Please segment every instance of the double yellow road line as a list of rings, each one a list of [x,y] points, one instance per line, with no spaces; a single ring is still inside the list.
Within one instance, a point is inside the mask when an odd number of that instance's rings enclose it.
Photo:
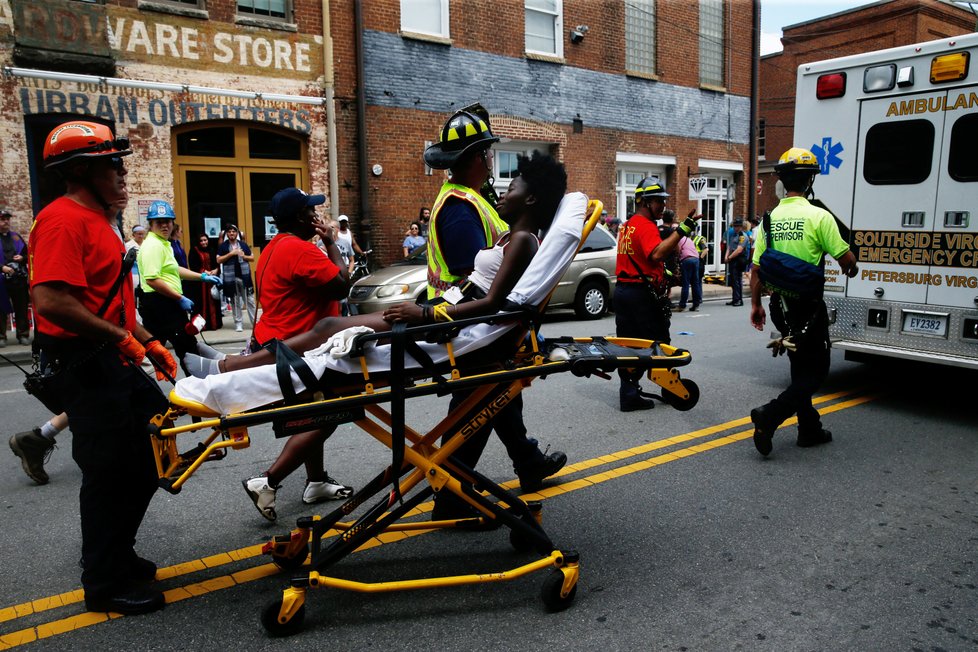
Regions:
[[[753,431],[749,416],[568,465],[556,476],[567,480],[523,496],[529,500],[544,500],[609,481],[751,438]],[[85,612],[0,635],[0,651],[101,623],[120,616],[116,614]],[[169,589],[164,592],[168,604],[240,585],[277,574],[280,570],[273,563],[264,563],[233,573]],[[262,544],[258,544],[160,569],[157,574],[158,582],[188,575],[261,556]],[[84,594],[80,588],[72,591],[42,598],[0,609],[0,624],[84,602]],[[846,391],[819,396],[814,401],[823,415],[857,406],[875,400],[879,395]],[[393,532],[378,536],[359,549],[363,550],[427,532],[423,531]],[[430,512],[431,502],[417,508],[417,513]],[[502,485],[508,488],[515,488],[519,482],[515,480]],[[642,456],[664,449],[672,449],[650,457]],[[783,424],[788,427],[797,421],[793,418]],[[684,445],[698,440],[706,440],[692,445]],[[710,436],[734,431],[716,438]],[[579,475],[592,470],[597,471],[588,475]]]

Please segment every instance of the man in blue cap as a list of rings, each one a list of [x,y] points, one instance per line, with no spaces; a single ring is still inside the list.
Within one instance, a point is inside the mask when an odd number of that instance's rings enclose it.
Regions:
[[[321,318],[339,316],[339,301],[346,296],[349,288],[348,272],[336,243],[336,232],[317,215],[315,207],[325,203],[326,196],[306,193],[298,188],[287,188],[275,193],[269,206],[278,232],[263,251],[257,266],[257,300],[264,310],[254,329],[254,341],[263,346],[274,340],[284,340],[311,330]],[[283,480],[301,465],[306,465],[307,478],[302,498],[306,504],[347,497],[352,494],[352,488],[342,485],[328,475],[323,463],[323,447],[327,438],[335,431],[335,425],[293,435],[288,438],[282,452],[264,474],[242,481],[246,491],[263,517],[272,521],[276,520],[275,501],[276,491]],[[317,233],[321,239],[327,255],[310,241]]]

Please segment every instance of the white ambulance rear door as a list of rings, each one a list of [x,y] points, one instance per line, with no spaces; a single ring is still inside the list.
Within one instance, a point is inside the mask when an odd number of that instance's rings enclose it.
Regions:
[[[944,123],[943,109],[946,90],[862,100],[860,106],[858,148],[853,203],[852,238],[861,273],[849,280],[847,294],[851,297],[923,304],[927,298],[930,264],[921,251],[934,229]],[[908,242],[908,237],[917,239],[913,245]]]
[[[929,287],[926,301],[932,305],[975,309],[978,293],[978,85],[948,90],[944,114],[944,130],[939,172],[934,231],[941,239],[933,248],[942,252],[932,267],[932,273],[941,275],[941,284]]]

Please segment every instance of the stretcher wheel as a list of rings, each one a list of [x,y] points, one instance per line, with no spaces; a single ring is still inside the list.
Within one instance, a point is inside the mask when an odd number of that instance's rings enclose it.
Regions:
[[[681,380],[683,386],[689,394],[688,398],[684,399],[672,393],[667,390],[663,390],[662,397],[667,404],[680,411],[687,411],[693,408],[698,402],[700,395],[699,389],[696,383],[691,380]]]
[[[282,570],[295,570],[302,566],[308,557],[309,553],[308,545],[300,550],[297,554],[291,557],[271,554],[272,562]]]
[[[287,623],[280,623],[278,619],[279,613],[283,604],[282,599],[278,599],[267,605],[262,611],[261,616],[261,623],[269,635],[277,637],[289,636],[297,633],[302,629],[305,615],[305,605],[301,606]]]
[[[576,595],[577,588],[577,584],[574,585],[566,597],[561,596],[561,590],[563,585],[564,577],[563,572],[558,569],[554,569],[545,579],[541,589],[541,598],[547,610],[553,612],[561,611],[569,607],[572,603]]]

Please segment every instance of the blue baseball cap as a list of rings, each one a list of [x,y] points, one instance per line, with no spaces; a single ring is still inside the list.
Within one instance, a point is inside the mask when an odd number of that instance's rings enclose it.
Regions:
[[[326,197],[323,195],[311,195],[297,188],[288,188],[278,191],[272,198],[270,204],[270,210],[273,216],[277,219],[287,219],[295,216],[303,209],[307,207],[320,205],[326,202]]]

